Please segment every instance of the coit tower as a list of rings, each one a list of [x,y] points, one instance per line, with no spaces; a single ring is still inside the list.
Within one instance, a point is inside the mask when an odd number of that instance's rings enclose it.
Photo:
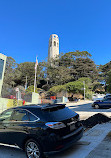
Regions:
[[[58,35],[54,34],[50,35],[49,41],[48,52],[48,61],[52,60],[50,59],[56,59],[54,58],[58,57],[59,53],[59,39]]]

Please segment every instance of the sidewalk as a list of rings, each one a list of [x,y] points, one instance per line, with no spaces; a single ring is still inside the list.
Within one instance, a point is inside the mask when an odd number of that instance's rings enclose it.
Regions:
[[[103,124],[98,124],[89,130],[84,133],[84,135],[79,142],[78,142],[74,145],[70,149],[65,151],[65,152],[54,155],[53,154],[53,158],[107,158],[105,157],[110,158],[111,158],[111,150],[110,151],[111,147],[111,143],[109,141],[109,146],[107,142],[105,146],[107,150],[109,149],[108,153],[107,153],[108,155],[109,153],[110,157],[106,156],[106,152],[105,154],[103,149],[104,147],[104,145],[101,145],[101,144],[101,143],[106,136],[111,130],[111,123],[105,123]],[[99,144],[100,144],[100,146],[98,146]],[[103,156],[103,157],[101,156],[102,154]],[[101,151],[102,149],[103,151]],[[99,157],[98,156],[99,154]]]
[[[85,100],[81,100],[77,102],[67,102],[66,105],[69,106],[73,105],[77,105],[80,104],[78,105],[91,103],[95,102],[90,100],[87,100],[83,101]]]
[[[104,146],[100,144],[101,143],[106,136],[111,130],[111,123],[107,123],[103,124],[99,124],[93,127],[93,128],[86,132],[85,133],[83,137],[80,141],[87,142],[86,145],[82,144],[84,145],[80,145],[80,148],[72,155],[67,158],[74,158],[72,157],[79,158],[100,158],[102,156],[105,158],[106,158],[106,152],[105,154],[103,149],[103,151],[101,151],[104,147]],[[100,157],[97,157],[98,155],[96,155],[96,150],[97,151],[99,152],[97,154],[100,154]],[[109,154],[110,158],[111,158],[111,150],[109,150]],[[111,146],[111,143],[109,143],[109,146],[106,142],[105,144],[109,147],[110,144]],[[100,145],[99,144],[103,147],[100,148],[99,147],[101,147],[97,145]],[[88,143],[90,144],[87,145],[87,143]],[[98,146],[98,147],[97,149],[97,146]],[[98,149],[99,148],[99,151]]]
[[[110,139],[107,135],[102,142],[93,150],[92,150],[86,158],[111,158],[111,137]]]

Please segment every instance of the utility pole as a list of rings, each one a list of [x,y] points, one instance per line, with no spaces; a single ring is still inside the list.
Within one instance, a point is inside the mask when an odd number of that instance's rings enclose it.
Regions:
[[[19,106],[19,88],[17,88],[15,89],[17,93],[16,92],[17,102],[17,106]]]
[[[27,75],[26,77],[26,81],[25,86],[25,91],[27,88]]]
[[[48,84],[49,78],[47,78],[47,86]]]
[[[35,68],[35,74],[34,87],[34,94],[35,92],[35,88],[37,87],[36,78],[37,70],[38,62],[37,57],[36,55],[36,59]]]
[[[35,94],[36,82],[36,75],[37,69],[35,69],[35,75],[34,86],[34,92]]]
[[[83,81],[84,89],[84,102],[85,100],[85,81]]]

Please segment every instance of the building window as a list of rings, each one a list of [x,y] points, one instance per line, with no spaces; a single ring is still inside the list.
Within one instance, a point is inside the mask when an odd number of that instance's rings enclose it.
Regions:
[[[54,46],[56,46],[56,42],[54,40]]]

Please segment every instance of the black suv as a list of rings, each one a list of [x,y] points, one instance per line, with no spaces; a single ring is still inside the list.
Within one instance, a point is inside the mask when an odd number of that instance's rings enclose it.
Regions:
[[[75,142],[81,138],[83,134],[83,128],[79,120],[79,115],[68,108],[64,106],[66,105],[64,104],[47,104],[45,105],[27,105],[19,107],[12,108],[5,111],[1,114],[0,115],[0,142],[5,144],[16,145],[25,150],[28,158],[42,158],[44,154],[49,154],[47,153],[53,152],[60,151],[68,147]]]

